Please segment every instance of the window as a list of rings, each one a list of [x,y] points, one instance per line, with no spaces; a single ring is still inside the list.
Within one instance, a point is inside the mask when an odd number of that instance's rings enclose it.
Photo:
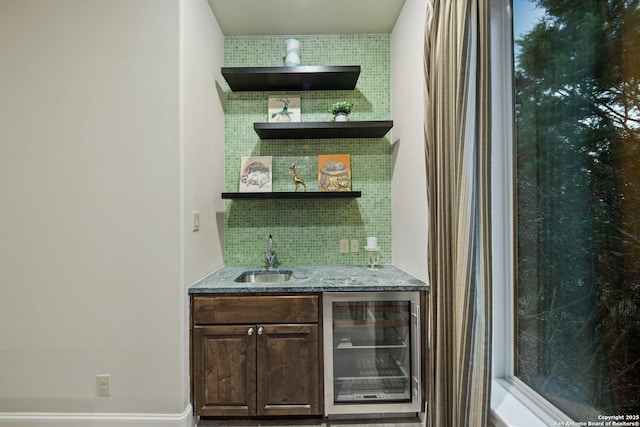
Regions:
[[[516,260],[514,308],[515,322],[513,375],[577,421],[595,421],[600,414],[617,415],[640,415],[640,2],[636,0],[513,0],[514,39],[515,143],[515,244]]]

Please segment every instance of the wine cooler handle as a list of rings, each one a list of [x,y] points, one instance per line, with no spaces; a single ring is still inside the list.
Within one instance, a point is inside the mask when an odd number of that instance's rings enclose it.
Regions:
[[[253,335],[254,331],[254,328],[252,327],[250,327],[247,332],[247,333],[249,336]]]
[[[262,335],[264,331],[264,329],[261,325],[258,329],[258,335]]]

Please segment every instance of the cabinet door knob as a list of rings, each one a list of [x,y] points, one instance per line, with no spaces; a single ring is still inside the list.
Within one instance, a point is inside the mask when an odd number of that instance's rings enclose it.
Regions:
[[[262,335],[264,331],[264,328],[263,327],[259,327],[258,330],[258,335]]]
[[[254,329],[255,328],[251,327],[247,330],[249,331],[247,332],[249,336],[253,335],[254,331]]]

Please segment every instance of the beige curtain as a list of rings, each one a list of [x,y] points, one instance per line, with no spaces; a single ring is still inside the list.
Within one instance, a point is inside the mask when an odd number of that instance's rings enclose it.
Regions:
[[[425,40],[425,133],[429,214],[430,337],[428,415],[427,424],[433,427],[487,426],[489,408],[491,356],[491,313],[490,200],[490,86],[489,59],[489,0],[428,0],[428,7]]]

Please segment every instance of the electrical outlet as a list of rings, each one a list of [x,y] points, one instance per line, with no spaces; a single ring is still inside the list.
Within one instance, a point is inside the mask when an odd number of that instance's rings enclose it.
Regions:
[[[352,239],[350,242],[350,251],[353,252],[357,253],[359,250],[359,241],[356,239]]]
[[[96,386],[97,396],[102,397],[106,397],[110,396],[110,374],[102,374],[96,376]]]
[[[192,214],[192,231],[194,232],[198,232],[200,228],[200,220],[199,213],[198,211],[194,211]]]
[[[340,242],[340,253],[348,253],[349,251],[349,240],[347,239],[341,239]]]

